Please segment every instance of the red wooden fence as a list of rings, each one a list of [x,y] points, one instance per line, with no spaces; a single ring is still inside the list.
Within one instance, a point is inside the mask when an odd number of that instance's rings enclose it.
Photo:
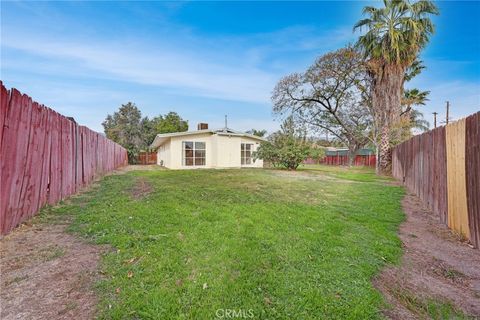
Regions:
[[[1,81],[0,99],[0,234],[6,234],[23,221],[35,215],[44,204],[53,204],[78,191],[98,177],[119,167],[127,164],[127,152],[123,147],[84,126],[79,126],[72,120],[34,101],[28,96],[15,89],[7,90]]]
[[[466,235],[475,247],[480,247],[480,111],[466,118],[435,129],[412,138],[397,146],[393,150],[392,172],[394,177],[402,181],[410,191],[416,194],[433,213],[438,216],[441,221],[458,232]]]
[[[320,163],[328,165],[339,165],[348,166],[349,164],[349,159],[348,155],[328,155],[324,157]],[[354,159],[353,165],[356,166],[366,166],[375,167],[376,161],[376,156],[374,155],[356,155]]]
[[[137,159],[138,159],[138,164],[143,165],[150,165],[157,164],[157,153],[155,152],[140,152]]]
[[[420,135],[415,136],[409,140],[397,146],[393,150],[393,154],[392,173],[394,177],[402,181],[410,191],[418,195],[422,201],[443,223],[447,224],[447,183],[446,176],[447,172],[446,163],[447,159],[446,152],[445,127],[440,127]]]
[[[471,241],[478,247],[480,247],[480,112],[466,118],[466,146],[465,150],[466,166],[466,182],[468,214]]]

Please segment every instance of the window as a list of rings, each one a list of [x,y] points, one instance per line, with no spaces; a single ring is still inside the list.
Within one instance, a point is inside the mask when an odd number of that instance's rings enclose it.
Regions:
[[[205,148],[205,142],[194,142],[184,141],[183,143],[182,141],[183,149],[182,153],[183,157],[183,166],[204,166],[205,164],[206,151]]]
[[[253,144],[249,144],[243,143],[241,145],[241,164],[244,165],[248,165],[252,164],[252,160]]]

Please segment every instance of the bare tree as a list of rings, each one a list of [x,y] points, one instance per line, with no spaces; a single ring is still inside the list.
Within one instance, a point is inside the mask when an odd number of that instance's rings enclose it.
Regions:
[[[366,83],[368,76],[364,67],[362,57],[352,48],[348,47],[327,54],[318,58],[312,66],[304,73],[295,73],[280,80],[273,91],[272,98],[274,106],[274,113],[281,115],[292,115],[296,121],[307,125],[314,130],[326,131],[340,141],[347,145],[349,150],[350,164],[352,163],[357,150],[369,143],[369,134],[372,130],[372,116],[368,105],[369,99],[369,94]]]

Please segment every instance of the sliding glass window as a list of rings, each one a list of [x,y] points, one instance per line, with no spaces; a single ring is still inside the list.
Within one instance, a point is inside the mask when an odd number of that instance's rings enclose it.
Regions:
[[[205,160],[206,158],[205,142],[182,141],[182,154],[183,158],[182,161],[184,166],[204,166],[206,162]]]
[[[241,145],[241,165],[248,165],[252,164],[252,160],[253,144],[249,144],[243,143]]]

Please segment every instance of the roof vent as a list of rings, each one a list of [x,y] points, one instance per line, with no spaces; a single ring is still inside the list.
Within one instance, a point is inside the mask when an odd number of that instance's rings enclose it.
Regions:
[[[198,123],[197,128],[197,130],[208,130],[208,123]]]

